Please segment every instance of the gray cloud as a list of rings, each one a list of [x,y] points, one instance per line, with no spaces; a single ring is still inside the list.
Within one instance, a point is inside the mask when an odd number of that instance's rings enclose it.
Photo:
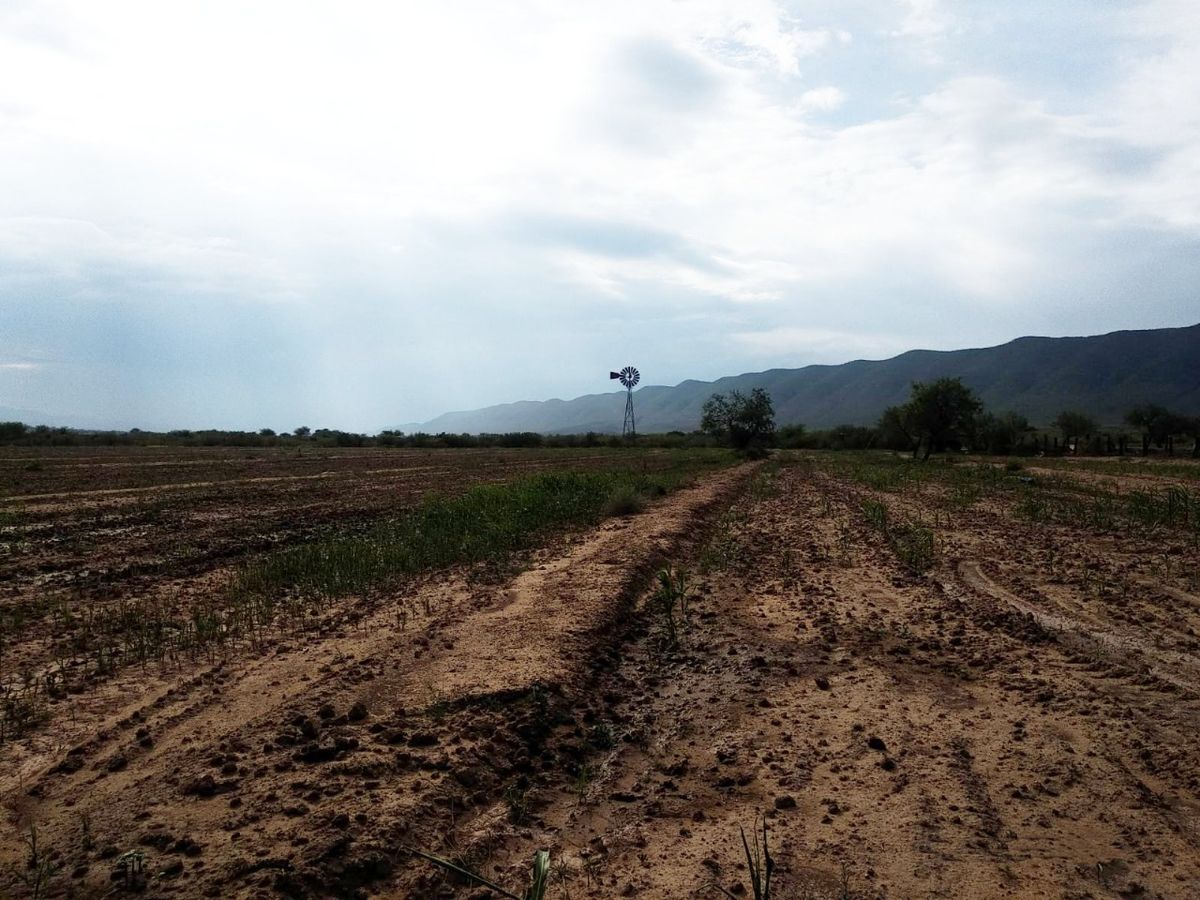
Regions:
[[[1118,11],[1089,4],[937,4],[619,0],[601,6],[473,5],[468,14],[428,4],[389,8],[370,20],[267,0],[252,19],[239,4],[213,3],[200,18],[170,5],[61,3],[0,8],[0,406],[87,412],[122,424],[377,427],[486,403],[605,390],[608,367],[632,360],[652,383],[889,353],[907,347],[997,343],[1022,333],[1074,333],[1188,323],[1200,317],[1193,284],[1200,283],[1200,68],[1194,3],[1151,0]]]

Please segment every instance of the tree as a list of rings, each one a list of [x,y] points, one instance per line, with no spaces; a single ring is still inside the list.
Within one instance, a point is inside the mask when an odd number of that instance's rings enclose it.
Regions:
[[[773,404],[768,393],[763,388],[754,388],[748,397],[735,390],[727,394],[713,394],[705,403],[702,411],[701,430],[741,451],[755,453],[762,452],[775,431]]]
[[[775,446],[787,449],[803,448],[806,434],[804,424],[797,423],[783,426],[776,431],[775,440]]]
[[[304,439],[309,437],[311,434],[311,428],[308,426],[301,426],[294,429],[293,433],[296,438]],[[386,430],[383,434],[389,434]]]
[[[1025,416],[1012,412],[1008,412],[998,415],[986,412],[976,417],[972,445],[977,449],[982,449],[991,454],[1008,454],[1022,445],[1027,434],[1034,430]]]
[[[1191,454],[1193,458],[1200,458],[1200,416],[1187,418],[1187,427],[1183,430],[1193,441],[1192,453]]]
[[[1128,424],[1139,429],[1142,435],[1142,454],[1146,454],[1151,443],[1160,447],[1164,446],[1178,422],[1178,417],[1174,415],[1164,408],[1155,404],[1142,404],[1129,411],[1125,418]]]
[[[940,451],[951,445],[965,443],[973,431],[975,418],[982,408],[982,404],[975,394],[957,378],[943,378],[931,383],[913,382],[909,402],[899,407],[892,407],[886,410],[878,425],[884,434],[902,434],[911,446],[914,458],[924,446],[924,460],[934,451]]]
[[[877,427],[882,445],[893,450],[911,450],[915,456],[919,443],[916,425],[909,404],[888,407],[882,415]]]
[[[1097,426],[1095,420],[1083,413],[1072,411],[1062,411],[1052,424],[1062,433],[1065,447],[1070,447],[1072,438],[1079,439],[1096,432]]]
[[[9,443],[14,442],[24,437],[28,431],[28,426],[21,422],[13,421],[7,422],[0,422],[0,443]]]

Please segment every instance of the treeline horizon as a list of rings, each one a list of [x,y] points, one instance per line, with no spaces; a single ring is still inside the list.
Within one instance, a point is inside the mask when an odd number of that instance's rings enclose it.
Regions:
[[[638,434],[634,439],[595,431],[567,434],[548,434],[533,432],[483,433],[479,434],[382,431],[374,435],[333,429],[300,427],[289,432],[265,428],[254,431],[215,429],[175,429],[167,431],[77,429],[63,426],[29,425],[19,422],[0,422],[0,447],[136,447],[165,446],[201,448],[402,448],[406,449],[569,448],[619,448],[632,446],[670,449],[720,446],[720,440],[699,430]],[[1054,424],[1033,427],[1022,417],[1012,414],[985,419],[986,426],[959,448],[995,455],[1027,455],[1065,453],[1108,455],[1175,451],[1173,436],[1193,437],[1192,455],[1196,455],[1195,435],[1182,431],[1175,434],[1151,433],[1139,427],[1091,425],[1086,429],[1063,429],[1063,416]],[[877,449],[911,451],[910,440],[882,423],[871,426],[845,424],[826,429],[808,429],[802,424],[783,425],[775,429],[768,446],[780,449],[843,450]],[[1186,417],[1170,416],[1175,421],[1187,421]]]

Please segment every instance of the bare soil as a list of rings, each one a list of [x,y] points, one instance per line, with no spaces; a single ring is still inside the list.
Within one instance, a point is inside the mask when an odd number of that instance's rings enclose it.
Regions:
[[[555,864],[549,898],[749,896],[739,828],[766,823],[777,897],[1200,897],[1200,603],[1195,536],[1171,530],[1107,532],[1022,520],[1003,502],[950,505],[938,490],[883,495],[824,469],[819,458],[780,466],[751,464],[713,475],[638,514],[553,542],[513,579],[483,584],[464,571],[414,584],[405,597],[343,604],[316,632],[281,638],[269,651],[176,670],[126,672],[68,700],[44,733],[0,748],[0,895],[27,896],[29,825],[56,867],[47,896],[122,895],[114,861],[135,847],[145,856],[144,895],[186,897],[489,897],[408,852],[412,847],[457,860],[520,894],[535,849],[548,849]],[[862,500],[883,498],[897,515],[932,524],[938,552],[929,571],[913,573],[863,513]],[[648,600],[653,574],[664,565],[693,570],[686,631],[673,647]],[[399,618],[400,603],[425,615]]]

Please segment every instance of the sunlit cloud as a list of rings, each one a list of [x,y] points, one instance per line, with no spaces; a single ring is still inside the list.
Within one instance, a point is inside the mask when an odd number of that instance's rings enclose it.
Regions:
[[[0,385],[0,405],[141,416],[147,426],[314,424],[375,428],[487,403],[599,391],[613,355],[638,362],[649,384],[928,347],[995,344],[1023,333],[1082,333],[1193,322],[1200,239],[1200,11],[1186,0],[1147,0],[1115,9],[1073,0],[1060,6],[872,0],[857,3],[625,0],[610,3],[416,4],[155,3],[58,1],[0,5],[0,359],[56,359],[56,365],[21,370],[20,391]],[[1069,64],[1054,65],[1055,32],[1070,39]]]

